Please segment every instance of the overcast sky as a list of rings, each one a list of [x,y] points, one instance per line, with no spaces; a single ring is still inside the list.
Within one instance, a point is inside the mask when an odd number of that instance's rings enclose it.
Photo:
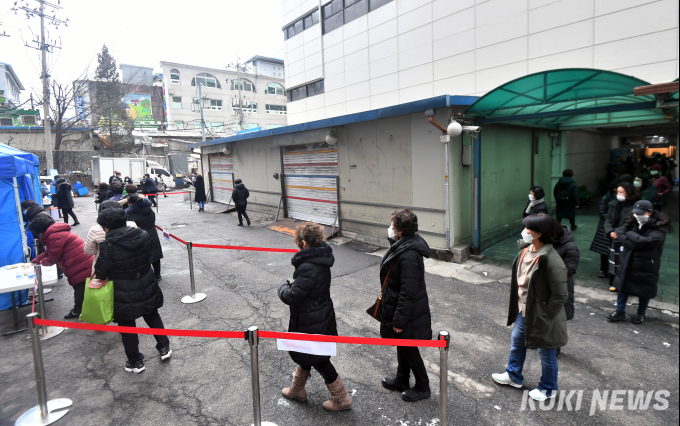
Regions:
[[[158,71],[160,60],[216,68],[222,68],[236,59],[236,53],[244,61],[257,54],[282,58],[283,43],[280,0],[146,0],[142,1],[122,0],[111,1],[95,0],[61,0],[62,11],[57,11],[57,18],[69,20],[68,27],[60,26],[57,30],[52,26],[48,26],[50,38],[61,42],[62,48],[47,56],[52,78],[68,82],[76,78],[89,66],[92,73],[97,65],[97,54],[105,43],[118,63],[153,67]],[[41,92],[39,51],[24,47],[24,42],[30,42],[35,34],[40,35],[39,18],[25,19],[25,14],[10,12],[15,0],[0,0],[0,34],[4,31],[11,37],[0,37],[0,62],[10,63],[26,89],[22,94],[22,101],[27,100],[33,91]],[[38,5],[34,0],[24,0],[23,4]],[[49,0],[55,4],[59,0]]]

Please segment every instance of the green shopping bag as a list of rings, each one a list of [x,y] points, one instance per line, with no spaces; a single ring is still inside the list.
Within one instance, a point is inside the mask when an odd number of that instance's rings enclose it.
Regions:
[[[83,322],[92,324],[105,325],[113,321],[114,293],[113,281],[107,281],[90,278],[86,280],[84,299],[79,320]]]

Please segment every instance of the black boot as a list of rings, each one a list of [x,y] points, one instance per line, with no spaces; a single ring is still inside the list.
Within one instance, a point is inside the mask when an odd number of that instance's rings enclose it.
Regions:
[[[410,387],[408,382],[402,382],[395,378],[396,379],[387,378],[383,378],[381,383],[384,388],[401,392],[407,391]]]
[[[645,315],[637,314],[636,315],[632,321],[634,324],[638,324],[638,325],[642,324],[645,320]]]
[[[607,320],[611,322],[621,322],[625,321],[626,315],[625,317],[625,312],[615,311],[613,312],[607,316]]]

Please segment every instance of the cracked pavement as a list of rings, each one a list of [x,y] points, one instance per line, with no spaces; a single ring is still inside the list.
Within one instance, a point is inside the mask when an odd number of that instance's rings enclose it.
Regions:
[[[479,266],[445,270],[447,265],[429,265],[426,277],[434,328],[451,332],[448,372],[448,424],[622,424],[678,424],[678,315],[656,310],[642,327],[629,323],[609,324],[603,318],[613,307],[608,298],[577,297],[575,320],[568,323],[570,341],[559,357],[560,390],[585,390],[581,411],[551,410],[522,411],[523,390],[495,386],[490,373],[502,372],[507,362],[511,329],[506,327],[508,290],[509,269]],[[72,398],[74,405],[61,423],[79,425],[252,425],[252,406],[249,347],[245,340],[170,337],[173,358],[161,364],[152,336],[140,335],[140,349],[145,355],[146,372],[136,375],[124,371],[125,356],[119,334],[67,329],[60,335],[41,343],[49,398]],[[161,287],[166,301],[160,312],[166,328],[206,330],[243,330],[255,324],[262,330],[286,331],[289,308],[279,301],[276,291],[279,282],[293,273],[289,254],[194,248],[196,291],[207,294],[207,300],[189,306],[179,302],[190,290],[186,248],[175,241],[161,239],[164,252]],[[259,347],[262,419],[280,425],[439,425],[439,350],[421,348],[430,376],[433,398],[413,404],[403,402],[398,394],[381,388],[380,380],[396,372],[396,350],[390,347],[338,345],[338,356],[332,360],[354,400],[351,412],[325,413],[320,404],[329,396],[320,376],[314,371],[308,385],[308,403],[291,402],[281,397],[281,388],[289,386],[295,366],[287,353],[276,350],[276,341],[264,339]],[[252,227],[236,227],[237,219],[230,214],[200,213],[176,196],[160,199],[160,212],[155,223],[183,239],[201,243],[293,248],[292,237],[263,228],[264,216],[255,213]],[[379,257],[336,244],[332,288],[340,335],[378,337],[378,323],[364,313],[381,288],[378,275]],[[22,413],[38,403],[30,345],[25,333],[0,338],[0,425],[12,425]],[[594,390],[670,390],[667,410],[598,410],[590,417],[591,395]],[[47,318],[60,320],[73,304],[73,291],[63,278],[50,294],[55,300],[46,304]],[[75,211],[82,224],[73,230],[83,238],[96,219],[91,198],[75,198]],[[529,351],[525,368],[525,390],[532,390],[540,379],[540,362],[535,351]],[[11,311],[0,312],[0,331],[12,329]],[[30,308],[20,308],[20,318],[30,312]]]

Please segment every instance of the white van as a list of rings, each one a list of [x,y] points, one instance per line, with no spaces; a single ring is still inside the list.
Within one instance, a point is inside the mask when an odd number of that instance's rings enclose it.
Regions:
[[[101,182],[108,182],[114,171],[120,172],[123,178],[127,176],[131,178],[134,182],[138,182],[143,178],[144,174],[149,174],[153,177],[157,178],[159,190],[166,190],[175,188],[175,181],[165,167],[156,162],[141,158],[120,158],[92,157],[92,176],[93,182],[96,186]]]

